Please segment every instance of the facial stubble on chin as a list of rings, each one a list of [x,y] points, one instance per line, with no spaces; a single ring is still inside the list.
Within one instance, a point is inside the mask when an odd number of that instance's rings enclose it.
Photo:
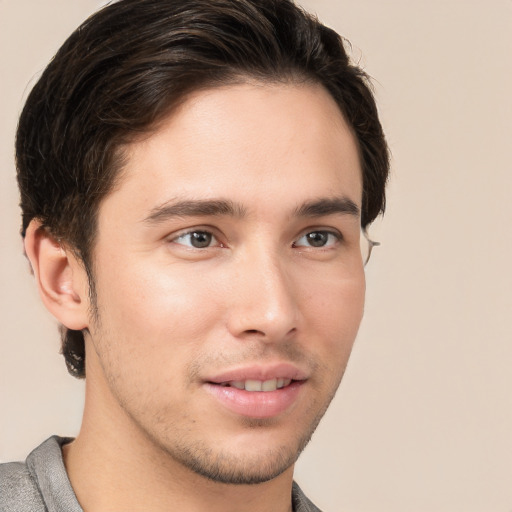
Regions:
[[[285,445],[273,450],[259,460],[244,460],[243,455],[236,456],[222,452],[215,453],[203,443],[198,442],[191,446],[186,443],[177,442],[173,447],[162,447],[170,457],[194,473],[217,483],[236,485],[252,485],[266,482],[279,476],[294,464],[303,450],[309,442],[325,411],[322,411],[314,420],[307,431],[299,439],[294,448]],[[245,428],[255,429],[267,428],[272,420],[260,419],[244,419]]]
[[[231,485],[252,485],[264,483],[277,477],[294,465],[300,455],[311,439],[313,434],[335,395],[338,386],[336,386],[322,408],[313,418],[295,442],[288,445],[283,445],[264,454],[258,459],[246,458],[241,454],[237,456],[230,453],[220,452],[216,453],[203,441],[197,441],[192,444],[183,438],[174,441],[172,446],[162,444],[162,440],[152,439],[170,458],[196,474],[214,482]],[[241,418],[241,426],[246,429],[266,429],[276,427],[279,420],[274,418],[265,419]],[[260,453],[264,452],[264,445]],[[311,411],[306,411],[306,415]]]

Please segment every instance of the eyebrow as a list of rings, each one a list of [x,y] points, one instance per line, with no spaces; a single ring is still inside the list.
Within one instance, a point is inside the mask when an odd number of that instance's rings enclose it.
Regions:
[[[243,207],[228,200],[184,200],[176,202],[172,200],[152,209],[149,214],[143,221],[150,224],[157,224],[173,217],[210,216],[223,216],[242,217],[246,214]]]
[[[301,217],[320,217],[335,214],[346,214],[357,217],[360,217],[360,209],[354,201],[346,197],[336,197],[334,198],[323,198],[307,202],[299,206],[296,210],[294,215]]]
[[[228,216],[241,218],[245,216],[246,211],[243,206],[228,200],[217,199],[219,200],[184,200],[178,201],[170,200],[152,209],[147,217],[142,221],[149,224],[158,224],[174,217]],[[357,217],[360,217],[360,209],[351,199],[344,197],[336,197],[334,198],[323,198],[306,202],[296,208],[294,212],[294,216],[299,217],[320,217],[335,214],[346,214]]]

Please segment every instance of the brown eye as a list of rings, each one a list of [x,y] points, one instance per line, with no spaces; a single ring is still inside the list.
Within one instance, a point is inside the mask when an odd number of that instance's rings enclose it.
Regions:
[[[324,232],[314,232],[306,235],[306,238],[309,244],[314,247],[321,247],[326,245],[328,241],[329,234],[328,234]]]
[[[298,239],[294,244],[295,247],[315,247],[315,248],[331,246],[335,244],[341,238],[338,234],[328,231],[314,231],[307,233]]]
[[[205,231],[190,231],[192,232],[185,233],[175,238],[173,242],[186,246],[199,249],[204,248],[210,247],[215,239],[214,235],[212,233]]]

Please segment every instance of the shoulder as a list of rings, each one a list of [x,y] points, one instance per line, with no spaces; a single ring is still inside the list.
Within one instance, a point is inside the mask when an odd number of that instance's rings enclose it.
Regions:
[[[322,512],[319,508],[314,505],[305,495],[296,482],[293,482],[292,493],[293,512]]]
[[[26,464],[19,462],[11,462],[13,463],[0,464],[0,512],[42,512],[46,510],[36,483],[32,477]]]

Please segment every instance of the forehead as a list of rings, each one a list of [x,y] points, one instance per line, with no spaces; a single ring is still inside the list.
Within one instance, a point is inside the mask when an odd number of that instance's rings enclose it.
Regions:
[[[322,86],[311,84],[295,85],[247,83],[199,91],[192,95],[151,133],[125,147],[125,164],[119,186],[110,196],[130,197],[134,208],[150,209],[173,198],[194,198],[205,199],[225,197],[241,204],[253,202],[258,196],[262,203],[273,199],[274,205],[282,204],[285,197],[302,201],[314,196],[336,196],[350,194],[353,201],[360,206],[362,191],[361,170],[356,140],[333,98]],[[107,197],[107,203],[116,197]]]

